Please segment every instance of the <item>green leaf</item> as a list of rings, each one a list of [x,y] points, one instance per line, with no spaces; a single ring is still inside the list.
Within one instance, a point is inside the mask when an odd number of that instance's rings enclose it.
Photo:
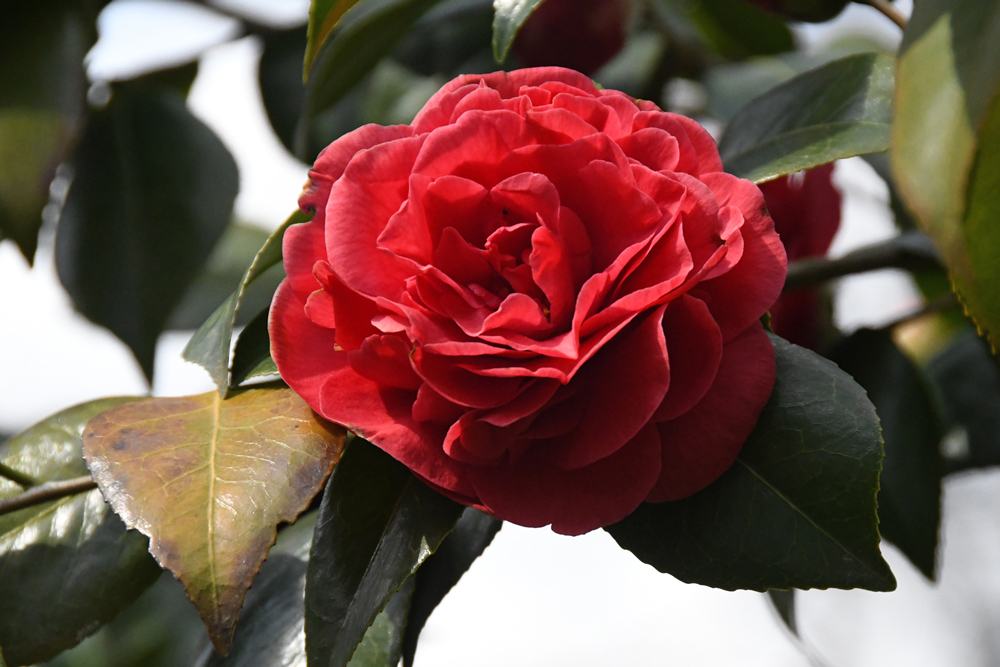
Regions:
[[[200,271],[230,220],[238,185],[236,162],[215,134],[187,111],[183,96],[171,87],[139,80],[114,85],[111,102],[91,117],[72,159],[75,174],[60,219],[56,243],[57,271],[76,308],[94,322],[107,327],[131,348],[148,380],[152,375],[156,342],[170,315]]]
[[[208,653],[197,667],[289,667],[305,665],[304,600],[309,553],[318,512],[314,512],[300,518],[295,524],[282,531],[248,594],[229,655],[224,658],[216,653]],[[365,665],[396,667],[385,660],[385,656],[398,652],[399,638],[412,591],[412,579],[408,581],[371,625],[350,664],[354,667]]]
[[[189,397],[147,399],[115,408],[92,419],[84,434],[84,453],[88,466],[109,503],[125,522],[150,537],[150,552],[182,582],[205,623],[217,651],[226,654],[243,598],[274,540],[278,523],[292,521],[307,508],[340,456],[345,430],[318,419],[307,405],[291,390],[262,388],[243,391],[224,402],[216,391]]]
[[[900,52],[891,166],[901,195],[920,227],[934,238],[944,255],[954,287],[971,315],[995,347],[1000,333],[1000,269],[995,260],[1000,247],[1000,234],[994,221],[1000,213],[1000,33],[1000,0],[925,0],[916,4]]]
[[[788,629],[793,635],[798,636],[798,629],[795,611],[795,590],[791,590],[769,589],[767,592],[768,598],[779,617]]]
[[[890,55],[861,54],[838,60],[798,76],[757,97],[731,120],[719,147],[727,171],[758,183],[843,158],[888,150],[891,129],[894,61]]]
[[[412,578],[416,583],[411,603],[402,652],[405,667],[412,667],[420,633],[434,609],[457,583],[472,564],[486,549],[503,525],[502,521],[473,508],[466,508],[454,529],[445,539],[435,553],[431,555]]]
[[[305,99],[305,88],[301,76],[307,40],[306,30],[303,26],[286,30],[271,30],[261,33],[263,48],[258,71],[258,82],[266,114],[275,134],[290,153],[294,153],[295,130],[301,116]]]
[[[332,107],[371,72],[382,58],[391,52],[423,14],[442,0],[380,0],[360,5],[348,18],[332,38],[325,45],[315,61],[307,88],[303,115],[298,126],[295,141],[295,154],[302,159],[306,158],[311,141],[312,125],[321,114]]]
[[[195,663],[208,643],[208,637],[197,613],[188,600],[182,585],[171,576],[160,576],[156,583],[119,615],[116,619],[74,648],[61,654],[54,660],[46,663],[45,667],[187,667]]]
[[[493,32],[492,43],[494,57],[498,64],[504,62],[516,38],[518,32],[524,23],[535,10],[541,5],[544,0],[494,0],[495,13],[493,23]]]
[[[230,388],[229,378],[231,366],[230,352],[233,329],[245,295],[250,285],[272,267],[278,265],[282,259],[281,243],[285,231],[290,225],[308,221],[311,217],[297,210],[268,238],[244,273],[236,291],[216,309],[212,315],[195,333],[182,353],[184,359],[198,364],[206,369],[224,397],[228,395]]]
[[[960,428],[961,435],[954,440],[956,446],[944,447],[950,472],[974,468],[1000,465],[1000,370],[987,345],[976,333],[971,326],[956,335],[948,346],[928,362],[925,372],[937,387],[951,418]]]
[[[233,353],[232,372],[232,386],[238,386],[248,379],[270,375],[278,375],[277,367],[270,355],[270,344],[267,326],[268,322],[268,310],[263,310],[244,328],[239,337]]]
[[[918,369],[896,346],[888,332],[861,329],[839,343],[828,356],[864,387],[879,416],[883,432],[885,455],[878,498],[880,529],[883,536],[898,547],[928,579],[934,580],[940,516],[941,477],[945,469],[940,450],[942,422],[926,381]]]
[[[211,316],[221,303],[228,299],[240,285],[245,271],[269,236],[268,232],[258,227],[234,222],[229,225],[210,256],[202,272],[195,280],[171,315],[167,325],[168,329],[181,330],[196,330]],[[255,313],[268,307],[274,291],[283,276],[279,270],[267,274],[269,285],[256,288],[244,297],[241,313]],[[246,323],[238,318],[237,325]]]
[[[308,81],[311,68],[322,47],[345,14],[360,1],[358,0],[312,0],[310,8],[307,39],[307,44],[304,55],[302,81]]]
[[[3,3],[0,7],[0,113],[0,238],[12,238],[30,264],[34,258],[43,209],[49,201],[49,186],[74,137],[84,109],[87,84],[82,59],[96,39],[93,17],[72,2],[56,0],[42,3]]]
[[[13,667],[42,662],[75,645],[134,601],[161,573],[147,552],[147,538],[126,528],[106,504],[97,489],[0,516],[0,639],[5,660]],[[62,411],[19,434],[0,447],[0,462],[38,481],[68,480],[88,474],[81,453],[81,435],[89,418],[135,398],[111,398],[90,402]],[[20,494],[24,489],[7,479],[0,479],[0,500]]]
[[[688,14],[692,22],[699,30],[712,48],[726,58],[732,60],[758,55],[772,55],[793,50],[795,46],[791,31],[783,21],[744,0],[699,0],[691,4]]]
[[[655,504],[645,503],[626,519],[605,528],[620,544],[648,564],[683,581],[726,589],[855,588],[884,591],[895,589],[895,579],[880,553],[876,499],[882,452],[878,418],[863,389],[833,363],[772,335],[777,361],[777,376],[774,391],[735,464],[712,485],[684,500]]]
[[[310,664],[337,667],[346,666],[368,628],[390,598],[438,546],[455,525],[464,508],[427,487],[404,466],[370,443],[355,438],[348,446],[341,462],[330,478],[323,497],[309,565],[306,592],[306,645]]]
[[[836,17],[848,4],[850,0],[771,0],[769,4],[774,12],[798,21],[815,22],[826,22]]]
[[[465,73],[493,71],[496,67],[490,45],[494,12],[491,0],[464,0],[460,2],[447,2],[437,6],[420,18],[393,53],[393,58],[414,72],[427,76],[438,75],[455,76]]]
[[[415,586],[413,577],[409,577],[392,596],[365,632],[363,639],[358,645],[346,667],[398,667],[402,650],[402,643],[407,624],[411,601]]]

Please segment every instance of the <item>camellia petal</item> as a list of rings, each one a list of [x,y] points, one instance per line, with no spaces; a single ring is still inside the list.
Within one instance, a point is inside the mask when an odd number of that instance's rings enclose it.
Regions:
[[[591,465],[571,470],[563,470],[546,461],[544,455],[532,456],[526,455],[513,465],[501,467],[471,467],[470,473],[476,493],[487,510],[512,522],[531,527],[550,525],[555,532],[570,535],[582,534],[613,522],[615,517],[626,517],[642,502],[660,473],[660,442],[655,426],[649,424],[614,454]]]
[[[709,390],[696,406],[675,419],[657,424],[662,446],[662,471],[660,479],[647,498],[650,503],[684,498],[700,490],[722,475],[734,462],[769,398],[775,382],[774,350],[759,321],[725,345],[718,371]]]

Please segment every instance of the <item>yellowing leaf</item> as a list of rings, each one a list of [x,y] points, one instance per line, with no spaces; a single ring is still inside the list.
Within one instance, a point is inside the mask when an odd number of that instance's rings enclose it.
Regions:
[[[952,283],[968,313],[996,350],[1000,341],[1000,268],[996,260],[1000,247],[1000,232],[996,223],[1000,208],[1000,75],[1000,0],[923,0],[916,4],[900,50],[892,139],[892,167],[900,195],[920,228],[935,240],[948,267]]]
[[[225,401],[215,391],[197,396],[149,399],[121,406],[93,418],[84,434],[84,454],[93,476],[108,502],[127,524],[150,537],[150,551],[162,566],[172,571],[184,585],[208,629],[217,651],[227,653],[240,607],[254,577],[276,537],[277,523],[293,521],[309,504],[340,457],[346,431],[319,419],[292,390],[260,388],[244,391]]]

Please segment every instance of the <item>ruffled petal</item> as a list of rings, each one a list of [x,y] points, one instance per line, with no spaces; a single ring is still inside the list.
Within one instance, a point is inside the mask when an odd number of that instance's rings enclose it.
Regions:
[[[765,207],[762,193],[753,183],[727,174],[718,173],[705,176],[703,180],[715,193],[721,206],[734,206],[741,211],[745,221],[740,229],[743,245],[742,257],[739,262],[723,275],[700,283],[692,293],[706,301],[727,342],[743,331],[762,315],[775,302],[783,287],[787,270],[786,254]]]
[[[663,400],[670,384],[670,374],[663,323],[666,306],[661,306],[613,338],[584,368],[576,380],[583,383],[587,401],[581,421],[574,430],[550,445],[554,463],[562,468],[571,469],[584,467],[612,454],[633,438],[648,422]]]
[[[668,421],[676,418],[688,411],[700,402],[715,381],[723,352],[722,334],[705,303],[688,295],[684,295],[670,304],[664,316],[663,323],[670,368],[670,387],[663,400],[651,419],[656,422]]]
[[[658,478],[660,469],[660,443],[656,428],[651,425],[644,428],[615,453],[591,465],[571,470],[564,470],[547,461],[544,455],[530,450],[513,464],[486,466],[468,466],[468,474],[478,498],[491,513],[523,526],[539,527],[551,524],[555,532],[568,535],[579,535],[620,520],[636,509]]]

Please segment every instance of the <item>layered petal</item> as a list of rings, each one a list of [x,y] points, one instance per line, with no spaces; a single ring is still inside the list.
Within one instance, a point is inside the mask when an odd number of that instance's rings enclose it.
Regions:
[[[656,424],[662,446],[662,465],[660,477],[646,499],[650,502],[659,502],[684,498],[704,488],[724,473],[734,462],[751,432],[772,391],[775,379],[775,361],[773,348],[767,335],[758,322],[725,344],[717,374],[708,392],[694,407],[675,419]]]
[[[591,465],[570,470],[564,470],[547,461],[543,453],[535,454],[533,450],[512,464],[491,466],[469,466],[468,473],[477,496],[488,511],[520,525],[534,527],[550,525],[555,532],[568,535],[582,534],[617,521],[631,513],[642,502],[657,479],[660,469],[660,442],[655,426],[647,425],[617,452]]]

